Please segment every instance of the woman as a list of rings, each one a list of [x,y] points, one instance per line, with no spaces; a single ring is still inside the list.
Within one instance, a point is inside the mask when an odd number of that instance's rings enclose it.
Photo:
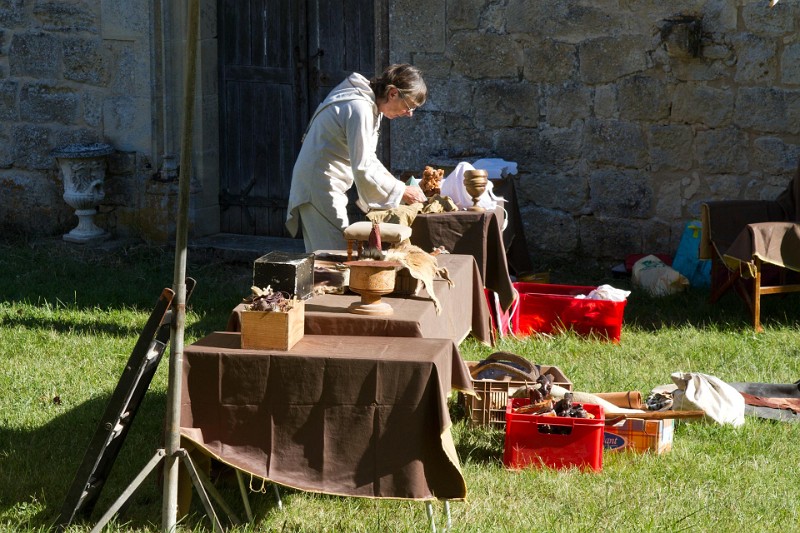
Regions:
[[[401,201],[405,203],[423,202],[427,199],[419,187],[405,185],[391,174],[378,159],[376,152],[380,123],[383,116],[391,120],[403,116],[411,117],[416,109],[424,103],[427,97],[427,88],[418,69],[408,64],[397,64],[388,67],[380,77],[370,80],[357,73],[352,74],[335,88],[318,107],[308,126],[298,157],[293,170],[286,225],[291,234],[296,236],[301,226],[306,252],[324,249],[344,249],[346,245],[342,232],[349,224],[347,212],[347,191],[355,184],[358,194],[357,205],[365,212],[373,208],[386,208],[397,207]]]

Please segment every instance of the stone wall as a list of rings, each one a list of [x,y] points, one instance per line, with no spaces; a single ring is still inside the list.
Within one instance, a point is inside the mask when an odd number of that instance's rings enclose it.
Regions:
[[[412,62],[424,70],[430,93],[429,102],[410,120],[392,121],[392,167],[417,171],[427,164],[445,165],[490,155],[519,163],[517,187],[529,248],[536,257],[577,257],[616,260],[632,253],[675,252],[685,223],[699,216],[699,205],[709,199],[772,198],[785,188],[800,158],[800,42],[798,31],[800,8],[796,2],[782,2],[770,10],[768,1],[720,0],[465,0],[460,2],[396,0],[390,3],[390,50],[392,62]]]
[[[62,199],[63,187],[52,149],[72,143],[108,142],[118,151],[110,157],[106,183],[106,199],[100,207],[99,224],[112,231],[117,230],[119,218],[131,220],[139,208],[144,179],[153,172],[149,154],[153,152],[151,1],[131,0],[125,2],[76,0],[0,0],[0,227],[6,232],[49,235],[67,231],[78,223],[73,211]]]

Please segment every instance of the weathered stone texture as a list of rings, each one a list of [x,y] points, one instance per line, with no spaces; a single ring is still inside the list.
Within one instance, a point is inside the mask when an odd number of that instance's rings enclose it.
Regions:
[[[592,173],[589,178],[590,202],[592,213],[596,216],[640,219],[650,217],[654,201],[652,188],[647,177],[643,173],[636,171],[599,170]]]
[[[731,127],[722,129],[696,132],[696,152],[695,157],[701,169],[711,173],[745,173],[748,169],[748,155],[747,134],[736,128]]]
[[[62,55],[60,41],[54,36],[48,33],[39,32],[35,33],[15,33],[10,46],[9,56],[10,76],[52,79],[57,78],[60,74],[60,66]]]
[[[579,227],[577,221],[572,217],[560,210],[544,208],[523,206],[521,212],[525,234],[529,237],[527,241],[530,247],[530,252],[535,255],[543,253],[549,256],[574,256],[579,248]]]
[[[108,46],[104,44],[102,40],[95,38],[86,39],[82,38],[68,38],[63,41],[64,67],[64,78],[70,80],[96,86],[102,86],[107,85],[113,63],[113,58]]]
[[[770,87],[742,87],[737,92],[734,116],[734,123],[743,128],[750,128],[767,133],[800,133],[800,90],[786,90]]]
[[[624,25],[620,23],[621,13],[615,0],[543,0],[532,2],[528,0],[509,0],[506,11],[507,21],[506,29],[510,33],[525,33],[537,39],[556,37],[562,41],[576,43],[590,38],[602,36],[614,31],[619,32],[624,31]]]
[[[800,157],[800,146],[788,144],[785,141],[777,137],[760,137],[753,141],[752,163],[751,167],[765,175],[783,175],[790,178],[797,168]]]
[[[447,2],[446,22],[450,31],[454,31],[468,29],[477,29],[479,24],[481,12],[484,4],[477,2]]]
[[[36,0],[33,7],[33,16],[41,25],[44,30],[60,32],[75,31],[81,32],[98,33],[99,12],[96,4],[92,5],[88,2],[79,0],[61,1],[48,1]]]
[[[52,169],[55,165],[55,161],[49,152],[52,148],[51,141],[51,129],[45,126],[23,125],[12,126],[11,137],[13,141],[14,166],[22,169],[35,170],[41,170]]]
[[[603,37],[585,40],[578,45],[578,53],[580,68],[580,77],[583,82],[590,84],[607,83],[618,79],[626,75],[646,70],[648,66],[647,52],[650,48],[650,39],[646,36],[623,35],[619,37]]]
[[[102,37],[110,39],[133,39],[149,35],[151,24],[149,19],[151,11],[149,0],[99,0],[102,17]]]
[[[800,43],[791,43],[785,47],[781,55],[780,64],[780,81],[785,84],[800,85]]]
[[[32,83],[23,85],[20,90],[19,101],[20,117],[24,122],[39,123],[54,122],[59,124],[68,125],[74,124],[79,116],[80,96],[73,89],[60,85],[49,83]]]
[[[523,47],[517,40],[508,35],[465,33],[461,32],[454,35],[448,44],[446,55],[453,61],[453,67],[455,72],[468,78],[517,78],[523,63]]]
[[[693,132],[690,126],[676,125],[651,125],[648,134],[649,153],[652,171],[667,170],[688,170],[692,164],[692,154]]]
[[[780,3],[766,10],[763,4],[758,2],[752,2],[746,3],[742,6],[742,18],[746,30],[756,34],[775,37],[794,32],[795,30],[795,18],[790,7],[785,3]]]
[[[644,140],[644,136],[638,124],[613,119],[607,120],[592,120],[587,121],[586,156],[589,161],[599,165],[615,165],[628,168],[642,167],[647,162],[647,150]]]
[[[568,82],[560,85],[544,85],[543,89],[545,104],[543,114],[548,124],[555,127],[569,127],[575,120],[581,120],[590,115],[592,104],[592,92],[590,88],[573,82]]]
[[[16,28],[21,27],[27,24],[28,18],[26,7],[26,0],[0,0],[0,26],[7,28]]]
[[[557,209],[568,213],[577,214],[582,210],[589,197],[589,186],[586,178],[571,172],[567,173],[537,173],[521,175],[518,187],[519,200],[523,203],[530,204],[549,209]]]
[[[389,12],[390,40],[390,49],[397,53],[435,52],[440,53],[445,50],[446,40],[446,7],[444,2],[418,2],[414,0],[398,0],[391,3]]]
[[[0,81],[0,120],[5,121],[13,121],[18,119],[18,104],[17,100],[18,84],[16,81],[9,80]]]
[[[477,85],[473,101],[476,127],[481,128],[500,128],[510,126],[533,127],[537,126],[539,115],[537,87],[527,82],[511,84],[493,81]]]
[[[524,46],[524,57],[523,70],[525,78],[533,82],[542,82],[549,83],[565,81],[571,79],[577,71],[577,50],[574,44],[559,42],[549,39],[533,43]]]
[[[625,104],[619,108],[619,117],[626,120],[647,121],[659,121],[668,117],[670,112],[670,101],[666,84],[657,78],[636,75],[620,80],[618,87],[618,95],[619,101]]]
[[[633,224],[627,217],[614,218],[591,216],[581,217],[579,222],[580,254],[592,258],[610,257],[623,258],[630,254],[643,253],[645,248],[642,236],[642,229],[641,224]],[[648,251],[653,250],[648,247]]]
[[[733,116],[734,104],[734,92],[730,87],[718,88],[712,87],[699,83],[693,82],[676,85],[672,98],[672,120],[686,124],[703,124],[712,127],[716,127],[729,124]]]
[[[775,80],[777,73],[776,45],[772,40],[750,34],[745,34],[734,41],[738,59],[736,67],[735,81],[741,83],[751,83],[755,84],[770,83]]]

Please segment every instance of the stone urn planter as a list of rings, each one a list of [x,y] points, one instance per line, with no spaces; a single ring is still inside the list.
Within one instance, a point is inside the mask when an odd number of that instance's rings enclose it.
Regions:
[[[106,157],[114,151],[113,146],[103,143],[92,143],[88,144],[71,144],[55,149],[51,153],[57,160],[63,178],[64,188],[63,200],[74,209],[79,221],[77,226],[68,233],[63,235],[64,241],[83,244],[106,239],[110,235],[94,223],[98,204],[105,198],[104,183],[106,164]]]

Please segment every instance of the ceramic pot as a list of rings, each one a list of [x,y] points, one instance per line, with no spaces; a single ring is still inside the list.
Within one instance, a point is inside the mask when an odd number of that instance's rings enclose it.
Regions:
[[[393,309],[388,303],[380,301],[382,296],[393,292],[395,284],[397,263],[389,261],[352,261],[344,264],[349,267],[349,288],[354,292],[361,295],[360,302],[355,302],[349,306],[348,312],[356,314],[368,315],[385,316],[393,314]]]

